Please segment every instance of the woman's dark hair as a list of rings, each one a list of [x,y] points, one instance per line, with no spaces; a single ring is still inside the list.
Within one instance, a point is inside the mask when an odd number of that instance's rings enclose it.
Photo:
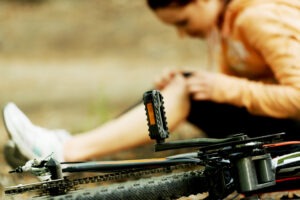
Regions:
[[[163,8],[173,5],[171,6],[184,6],[190,3],[191,2],[195,1],[193,0],[147,0],[147,3],[150,8],[154,10],[156,9]]]
[[[165,8],[169,6],[176,6],[181,7],[185,6],[190,3],[196,0],[147,0],[147,3],[150,8],[154,10],[157,9],[161,8]],[[223,0],[225,4],[225,5],[230,4],[228,3],[232,0]]]

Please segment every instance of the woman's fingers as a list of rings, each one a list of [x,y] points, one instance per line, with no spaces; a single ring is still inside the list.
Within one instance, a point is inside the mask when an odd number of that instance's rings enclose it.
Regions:
[[[175,76],[178,72],[177,70],[165,69],[164,69],[162,74],[158,77],[155,79],[154,84],[156,88],[161,90],[162,89],[168,85],[169,83]]]
[[[212,91],[214,82],[215,74],[213,73],[201,71],[200,72],[194,73],[192,76],[188,78],[187,83],[188,90],[191,94],[194,99],[197,100],[207,100],[211,99]]]

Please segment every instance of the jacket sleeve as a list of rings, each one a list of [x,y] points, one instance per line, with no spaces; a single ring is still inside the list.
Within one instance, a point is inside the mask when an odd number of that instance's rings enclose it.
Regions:
[[[272,71],[278,84],[268,84],[224,75],[220,75],[214,87],[213,94],[213,100],[218,102],[229,103],[237,106],[246,107],[251,113],[255,114],[280,118],[289,118],[300,119],[300,19],[300,11],[291,9],[285,12],[274,7],[262,7],[256,8],[251,8],[247,9],[236,19],[235,26],[239,34],[247,44],[255,49],[263,58]]]

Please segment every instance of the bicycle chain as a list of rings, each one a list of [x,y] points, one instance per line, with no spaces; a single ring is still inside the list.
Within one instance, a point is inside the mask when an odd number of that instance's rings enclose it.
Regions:
[[[135,170],[127,171],[122,171],[101,175],[86,177],[73,179],[69,179],[67,176],[62,179],[45,181],[44,182],[28,184],[24,185],[13,186],[5,188],[5,194],[10,195],[15,195],[20,194],[26,192],[30,192],[37,191],[39,196],[55,195],[64,194],[72,190],[77,190],[79,185],[87,184],[92,183],[98,183],[108,181],[118,181],[131,178],[136,178],[141,177],[146,175],[150,175],[160,173],[165,173],[169,172],[173,170],[184,169],[198,165],[196,164],[192,164],[181,164],[173,166],[170,166],[162,168],[158,168],[142,170],[134,171]]]

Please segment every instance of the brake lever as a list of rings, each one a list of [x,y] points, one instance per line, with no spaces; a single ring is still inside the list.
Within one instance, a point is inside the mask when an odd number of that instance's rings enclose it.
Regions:
[[[37,158],[28,161],[22,166],[20,166],[16,168],[13,170],[9,171],[9,173],[21,173],[28,172],[32,174],[37,177],[41,177],[39,178],[44,179],[43,177],[49,177],[51,180],[60,179],[63,177],[62,172],[61,164],[56,160],[51,157],[53,156],[48,156],[47,158],[43,159],[35,159]]]

